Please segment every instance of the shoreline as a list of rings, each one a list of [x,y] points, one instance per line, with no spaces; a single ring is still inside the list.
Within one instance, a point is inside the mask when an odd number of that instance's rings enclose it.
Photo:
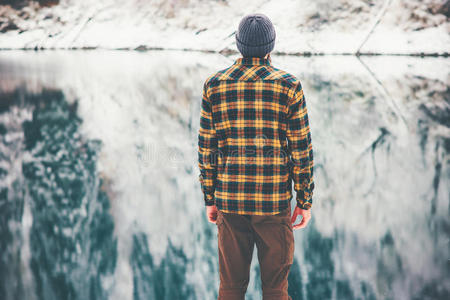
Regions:
[[[239,54],[238,51],[226,49],[218,51],[214,50],[202,49],[178,48],[149,47],[145,46],[118,48],[88,47],[51,48],[38,47],[36,46],[28,48],[27,47],[17,48],[0,48],[0,51],[13,51],[17,50],[24,51],[58,51],[62,50],[71,51],[86,51],[99,50],[122,51],[136,51],[140,52],[159,51],[179,51],[192,52],[213,53],[220,54],[227,56]],[[423,57],[449,57],[449,52],[444,52],[440,53],[436,52],[430,53],[419,52],[409,53],[391,53],[369,52],[333,52],[329,53],[325,52],[312,52],[308,51],[302,52],[292,52],[274,51],[270,53],[279,56],[303,56],[307,57],[312,56],[386,56],[400,56]]]

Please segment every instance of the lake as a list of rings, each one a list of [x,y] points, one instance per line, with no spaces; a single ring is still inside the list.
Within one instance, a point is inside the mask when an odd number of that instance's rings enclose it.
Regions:
[[[178,51],[0,51],[0,299],[165,299],[217,299],[219,282],[216,225],[208,223],[198,180],[197,153],[197,134],[203,81],[211,74],[232,64],[236,56]],[[272,56],[272,64],[297,76],[302,83],[309,114],[315,161],[315,187],[311,220],[307,228],[295,231],[295,258],[289,277],[289,293],[293,299],[448,299],[450,295],[450,94],[450,59],[398,56]],[[255,247],[247,299],[261,299],[259,272]]]

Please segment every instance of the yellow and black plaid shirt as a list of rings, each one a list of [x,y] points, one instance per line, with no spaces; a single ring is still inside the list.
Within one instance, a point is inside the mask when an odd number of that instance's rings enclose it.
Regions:
[[[313,173],[313,153],[306,104],[301,83],[294,75],[274,67],[270,58],[248,57],[240,57],[231,66],[208,77],[204,84],[201,106],[200,125],[198,136],[198,164],[200,171],[199,179],[204,195],[205,205],[216,205],[220,211],[233,213],[259,215],[269,215],[276,214],[287,208],[292,198],[292,179],[296,196],[297,206],[308,210],[312,204],[312,193],[314,188]]]

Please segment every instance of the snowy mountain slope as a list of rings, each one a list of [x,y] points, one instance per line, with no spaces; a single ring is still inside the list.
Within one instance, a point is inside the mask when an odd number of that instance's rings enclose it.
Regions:
[[[234,33],[241,18],[246,14],[256,12],[264,13],[270,17],[276,29],[277,37],[274,53],[320,52],[327,53],[355,53],[361,46],[361,52],[394,53],[448,53],[450,24],[449,26],[448,0],[337,0],[333,1],[285,0],[269,1],[255,0],[241,1],[166,0],[148,1],[134,0],[128,1],[106,0],[63,0],[57,5],[42,8],[34,2],[22,9],[14,9],[9,6],[0,6],[0,48],[125,48],[129,49],[162,48],[233,52],[237,50],[234,39]],[[373,29],[367,41],[363,42]]]

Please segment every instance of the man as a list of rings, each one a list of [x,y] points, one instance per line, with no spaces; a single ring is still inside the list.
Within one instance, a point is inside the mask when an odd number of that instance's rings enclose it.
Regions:
[[[294,244],[293,229],[305,228],[311,217],[312,193],[314,188],[313,173],[313,152],[305,99],[300,81],[293,75],[274,67],[271,62],[270,53],[273,49],[276,35],[273,25],[266,15],[257,13],[245,16],[240,22],[236,37],[237,47],[242,55],[229,67],[213,74],[204,82],[198,141],[198,163],[200,171],[199,177],[204,197],[208,221],[217,224],[220,283],[218,299],[229,300],[239,299],[244,300],[249,280],[250,268],[254,246],[256,244],[261,273],[263,299],[289,300],[287,276],[293,262]],[[291,218],[292,180],[296,194],[296,205]],[[299,215],[303,217],[299,224],[293,225]]]

